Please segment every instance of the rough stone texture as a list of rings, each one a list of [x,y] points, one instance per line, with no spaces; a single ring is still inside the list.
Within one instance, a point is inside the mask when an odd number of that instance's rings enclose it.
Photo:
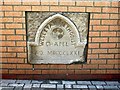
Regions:
[[[42,63],[47,64],[51,63],[54,64],[69,64],[79,62],[85,62],[86,48],[87,41],[88,25],[88,13],[57,13],[39,12],[28,12],[27,15],[27,23],[28,41],[28,58],[30,63],[37,64],[35,63],[40,64]]]

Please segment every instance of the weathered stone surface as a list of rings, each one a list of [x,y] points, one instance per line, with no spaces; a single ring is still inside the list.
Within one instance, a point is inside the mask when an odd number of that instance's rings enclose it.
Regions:
[[[49,64],[49,63],[56,64],[69,64],[79,62],[85,62],[86,52],[87,39],[88,31],[88,13],[57,13],[39,12],[28,12],[27,15],[27,23],[28,41],[28,58],[30,63],[37,64],[42,64],[40,63]]]

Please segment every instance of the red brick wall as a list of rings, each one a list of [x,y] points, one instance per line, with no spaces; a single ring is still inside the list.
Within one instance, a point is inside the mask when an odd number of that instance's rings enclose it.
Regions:
[[[3,0],[4,2],[0,1],[0,40],[2,40],[0,49],[1,59],[2,70],[1,74],[6,75],[14,75],[13,77],[18,78],[23,78],[15,75],[21,75],[28,77],[31,76],[30,78],[37,77],[36,75],[40,76],[44,78],[54,78],[58,79],[61,78],[66,79],[66,75],[67,76],[74,79],[76,77],[71,77],[73,74],[73,76],[86,75],[93,75],[97,74],[101,75],[114,74],[120,74],[119,66],[120,64],[119,60],[120,58],[119,48],[118,39],[120,27],[120,21],[118,21],[119,17],[118,14],[119,12],[118,7],[120,7],[120,3],[116,1],[112,2],[106,1],[100,2],[84,1],[74,0],[71,2],[67,0],[60,0],[60,2],[57,2],[57,0],[42,0],[39,2],[40,0],[32,0],[28,2],[26,1],[28,0],[22,0],[22,2],[19,0]],[[32,65],[27,63],[27,59],[26,40],[26,34],[25,15],[25,11],[48,11],[52,12],[53,11],[58,12],[56,11],[71,12],[90,12],[90,20],[89,33],[89,37],[87,63],[85,64],[59,65],[50,65],[52,64],[44,65]]]

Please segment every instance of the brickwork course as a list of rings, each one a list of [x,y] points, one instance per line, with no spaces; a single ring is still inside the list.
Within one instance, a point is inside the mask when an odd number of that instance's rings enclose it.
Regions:
[[[31,78],[34,78],[35,75],[38,75],[38,78],[51,78],[61,78],[65,79],[67,77],[70,79],[78,78],[74,76],[85,75],[93,75],[100,74],[98,75],[116,74],[120,74],[120,66],[119,68],[120,62],[119,63],[120,58],[120,54],[119,50],[120,47],[119,42],[120,44],[119,35],[120,27],[119,12],[120,2],[112,0],[113,1],[93,1],[89,0],[85,1],[79,0],[31,0],[1,0],[0,3],[0,36],[1,44],[0,48],[1,60],[1,66],[2,72],[0,72],[0,74],[7,75],[14,75],[10,77],[12,78],[24,78],[24,76]],[[61,65],[52,64],[34,65],[28,63],[27,60],[27,51],[26,34],[26,23],[25,19],[26,17],[25,12],[27,11],[38,11],[59,12],[89,12],[90,14],[89,36],[88,43],[88,47],[87,62],[84,64],[75,64],[67,65],[59,64]],[[24,75],[21,77],[19,77],[19,75]],[[73,75],[74,77],[71,76]]]

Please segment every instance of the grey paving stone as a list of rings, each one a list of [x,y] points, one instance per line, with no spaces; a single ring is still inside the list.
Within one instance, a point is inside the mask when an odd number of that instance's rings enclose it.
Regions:
[[[41,84],[41,88],[56,88],[56,85],[54,84]]]
[[[116,86],[103,86],[105,90],[118,90],[120,89]]]
[[[23,88],[26,88],[27,89],[32,87],[32,84],[25,84]]]
[[[40,84],[34,84],[33,83],[32,88],[39,88],[40,86]]]
[[[66,89],[58,88],[55,90],[64,90]]]
[[[31,80],[17,80],[16,83],[21,83],[24,84],[22,83],[29,84],[31,83]]]
[[[23,84],[18,84],[17,88],[18,87],[23,87],[25,85]]]
[[[81,89],[62,89],[65,90],[83,90]]]
[[[8,86],[8,83],[1,83],[0,86]]]
[[[117,81],[106,81],[107,85],[120,85],[120,83]]]
[[[13,90],[23,90],[23,87],[15,87],[15,89]]]
[[[87,85],[91,85],[91,82],[89,81],[77,81],[77,84]]]
[[[62,82],[60,81],[56,81],[50,80],[49,83],[54,84],[60,84]]]
[[[12,84],[8,84],[8,86],[13,86],[14,87],[18,86],[18,84],[14,84],[16,83]]]
[[[87,85],[73,85],[73,88],[85,89],[88,89]]]
[[[57,84],[57,89],[62,88],[64,88],[64,85],[60,84]]]
[[[13,87],[2,87],[2,90],[13,90],[15,88]]]
[[[103,81],[91,81],[93,85],[105,85],[107,84]]]
[[[103,90],[103,86],[101,85],[96,85],[96,88],[99,90]]]
[[[76,84],[76,82],[74,81],[62,81],[62,84]]]
[[[67,84],[66,83],[65,88],[72,88],[72,85]]]
[[[88,85],[89,89],[90,90],[97,90],[95,86],[93,85]]]
[[[44,82],[42,81],[36,80],[32,80],[31,84],[32,83],[37,83],[35,84],[39,83],[40,84]]]
[[[120,89],[120,86],[117,87]]]
[[[15,80],[10,80],[4,79],[3,78],[2,83],[15,83],[17,81]]]

